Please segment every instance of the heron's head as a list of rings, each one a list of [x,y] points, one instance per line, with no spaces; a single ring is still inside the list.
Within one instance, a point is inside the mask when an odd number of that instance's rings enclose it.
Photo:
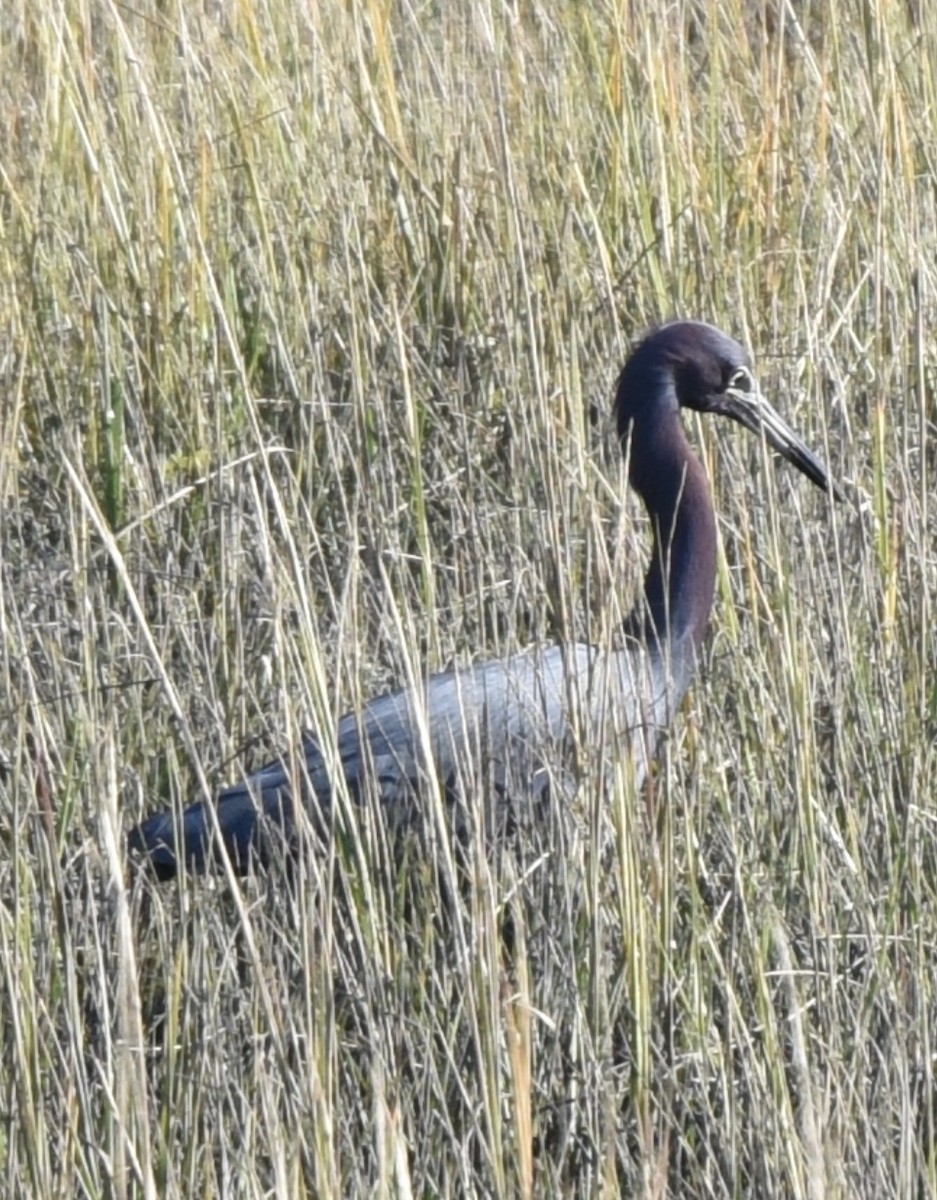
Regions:
[[[825,467],[762,396],[753,375],[749,355],[739,343],[709,324],[681,320],[654,330],[637,347],[627,361],[619,379],[616,401],[617,426],[620,438],[632,438],[630,453],[634,465],[655,432],[672,430],[679,407],[727,416],[754,432],[763,435],[768,443],[820,487],[841,494],[829,477]]]
[[[642,340],[629,357],[619,379],[616,409],[619,433],[624,437],[633,425],[640,426],[659,415],[684,407],[702,411],[721,411],[720,405],[727,389],[741,385],[744,391],[755,387],[748,354],[740,344],[711,325],[690,321],[680,321],[657,328]]]

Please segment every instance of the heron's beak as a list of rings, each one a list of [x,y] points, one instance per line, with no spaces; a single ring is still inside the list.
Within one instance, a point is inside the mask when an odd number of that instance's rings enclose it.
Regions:
[[[756,434],[763,434],[768,444],[795,466],[820,488],[831,493],[838,500],[844,500],[844,495],[838,485],[830,476],[824,464],[804,443],[771,406],[756,388],[746,391],[729,386],[720,398],[720,411],[738,422]]]

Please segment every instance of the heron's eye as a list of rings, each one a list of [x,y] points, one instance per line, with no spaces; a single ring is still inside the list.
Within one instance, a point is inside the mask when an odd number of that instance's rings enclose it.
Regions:
[[[742,366],[735,369],[729,378],[726,390],[732,390],[743,393],[748,393],[754,390],[754,380],[750,371],[746,367]]]

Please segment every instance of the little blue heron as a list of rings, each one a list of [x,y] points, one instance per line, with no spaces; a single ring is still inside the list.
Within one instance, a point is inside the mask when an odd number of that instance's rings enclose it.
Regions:
[[[447,796],[473,791],[470,780],[481,781],[505,804],[520,796],[541,800],[568,793],[576,785],[569,752],[575,731],[603,729],[604,745],[627,759],[640,788],[661,732],[668,726],[691,680],[713,603],[717,545],[715,515],[706,476],[686,437],[678,414],[681,407],[728,416],[760,435],[820,488],[840,494],[824,466],[758,393],[744,349],[727,335],[704,323],[680,321],[655,329],[636,347],[620,375],[615,406],[618,432],[627,459],[630,484],[644,502],[652,522],[653,549],[642,592],[614,649],[581,644],[558,645],[431,676],[417,694],[406,690],[376,698],[338,721],[335,759],[354,801],[373,796],[395,823],[413,813],[431,777]],[[316,740],[307,738],[294,769],[279,759],[220,793],[214,802],[224,847],[241,873],[269,851],[271,829],[290,843],[295,835],[294,792],[311,815],[329,814],[335,796],[326,758]],[[160,878],[173,876],[181,859],[190,869],[203,870],[219,850],[205,801],[180,812],[152,815],[129,833],[131,851],[149,860]]]

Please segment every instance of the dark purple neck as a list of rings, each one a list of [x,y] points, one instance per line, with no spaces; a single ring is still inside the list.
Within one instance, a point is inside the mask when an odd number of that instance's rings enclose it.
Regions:
[[[708,484],[702,467],[687,441],[677,411],[661,414],[651,428],[644,427],[633,443],[635,455],[630,461],[630,482],[645,504],[652,521],[654,538],[652,554],[644,585],[644,595],[626,621],[626,631],[650,642],[672,642],[688,633],[698,648],[705,636],[714,595],[716,566],[716,523]]]

